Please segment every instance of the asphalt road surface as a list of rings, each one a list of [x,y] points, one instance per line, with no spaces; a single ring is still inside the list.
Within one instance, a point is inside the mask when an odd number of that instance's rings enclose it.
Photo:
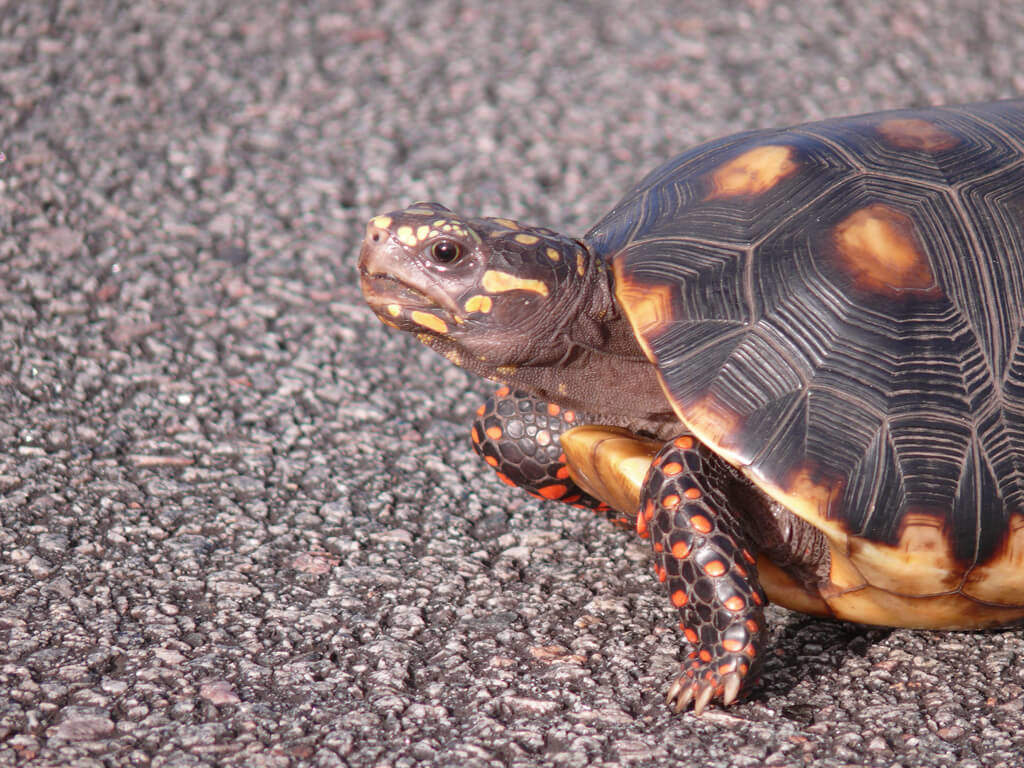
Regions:
[[[379,323],[361,301],[353,262],[368,217],[425,198],[474,214],[505,215],[580,235],[648,168],[697,142],[740,130],[893,107],[1009,97],[1024,92],[1024,6],[984,1],[580,2],[81,1],[0,0],[0,382],[0,764],[44,766],[803,766],[1018,766],[1024,764],[1024,631],[953,633],[868,629],[771,610],[772,651],[761,687],[729,710],[673,716],[661,700],[681,655],[674,619],[654,577],[645,544],[586,512],[538,502],[500,484],[469,448],[468,422],[488,387]]]

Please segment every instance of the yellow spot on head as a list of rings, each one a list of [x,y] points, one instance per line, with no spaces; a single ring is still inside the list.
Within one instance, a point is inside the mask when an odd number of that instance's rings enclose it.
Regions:
[[[421,225],[416,231],[416,237],[418,241],[422,241],[427,238],[430,233],[430,227],[426,225]]]
[[[411,226],[404,225],[397,228],[396,235],[397,239],[403,244],[411,247],[416,245],[419,242]]]
[[[900,294],[909,291],[934,291],[938,290],[926,255],[915,234],[913,222],[907,215],[881,204],[874,204],[853,213],[837,226],[834,235],[841,268],[849,274],[859,286],[879,293]]]
[[[417,215],[433,215],[437,212],[428,208],[406,208],[406,213]]]
[[[888,143],[899,148],[932,152],[944,151],[952,149],[960,143],[960,139],[954,135],[933,124],[921,119],[913,118],[893,118],[880,123],[877,128],[878,132]]]
[[[477,294],[467,299],[464,306],[467,312],[478,312],[486,314],[490,312],[492,307],[492,300],[489,296]]]
[[[793,159],[794,151],[792,147],[783,145],[766,145],[757,147],[742,154],[718,168],[711,175],[711,191],[707,199],[714,199],[738,196],[758,195],[768,191],[782,180],[796,171],[799,166]]]
[[[397,318],[401,314],[401,309],[400,305],[396,304],[389,304],[386,308],[390,315]]]
[[[516,290],[523,290],[547,296],[549,292],[548,286],[542,280],[520,278],[514,275],[496,270],[487,270],[484,274],[482,281],[483,288],[490,293],[499,293]]]
[[[392,219],[388,216],[382,214],[371,219],[371,225],[384,229],[388,229],[392,223]]]
[[[546,250],[546,254],[551,261],[556,262],[560,261],[560,255],[558,251],[553,248],[549,247]]]
[[[443,320],[429,313],[417,310],[411,313],[411,318],[414,322],[439,334],[444,334],[448,332],[448,326]]]
[[[518,222],[512,220],[501,218],[494,218],[493,221],[501,226],[505,227],[509,229],[516,230],[520,229]]]
[[[531,245],[537,243],[539,240],[539,238],[533,235],[525,234],[520,234],[515,236],[514,240],[519,243],[526,245]]]
[[[576,263],[577,271],[580,276],[584,276],[585,269],[584,260],[582,252],[577,251],[576,256]]]

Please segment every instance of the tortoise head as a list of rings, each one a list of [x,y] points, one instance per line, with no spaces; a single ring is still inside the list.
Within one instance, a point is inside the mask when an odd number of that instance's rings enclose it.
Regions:
[[[603,269],[581,243],[546,229],[525,226],[511,220],[492,218],[466,219],[435,203],[416,203],[404,210],[381,215],[370,220],[359,258],[361,285],[366,300],[385,324],[407,331],[457,364],[494,380],[514,381],[513,373],[521,365],[542,366],[556,364],[570,353],[578,331],[580,307],[593,301],[588,286]]]

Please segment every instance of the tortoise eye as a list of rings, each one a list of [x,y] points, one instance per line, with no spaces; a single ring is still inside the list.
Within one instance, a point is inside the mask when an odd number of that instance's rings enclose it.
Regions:
[[[454,262],[462,255],[462,248],[457,242],[447,239],[443,239],[436,242],[432,245],[430,250],[431,258],[438,263],[447,264]]]

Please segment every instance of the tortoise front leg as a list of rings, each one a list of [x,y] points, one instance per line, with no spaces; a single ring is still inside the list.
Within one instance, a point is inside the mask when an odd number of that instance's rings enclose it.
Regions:
[[[692,702],[698,715],[713,698],[720,698],[723,704],[730,705],[746,682],[755,678],[761,663],[765,631],[763,608],[766,599],[758,581],[756,562],[738,516],[715,483],[702,453],[708,450],[689,436],[683,436],[666,445],[655,458],[642,491],[636,529],[640,534],[651,538],[659,578],[667,583],[670,600],[679,611],[681,628],[692,650],[682,666],[682,673],[668,691],[668,701],[679,712]]]
[[[589,422],[588,416],[535,398],[526,393],[503,386],[478,409],[471,433],[474,449],[497,473],[500,479],[507,484],[520,487],[539,498],[560,501],[602,512],[615,522],[630,528],[632,522],[613,510],[605,503],[587,493],[572,480],[560,442],[561,435],[570,428]]]

